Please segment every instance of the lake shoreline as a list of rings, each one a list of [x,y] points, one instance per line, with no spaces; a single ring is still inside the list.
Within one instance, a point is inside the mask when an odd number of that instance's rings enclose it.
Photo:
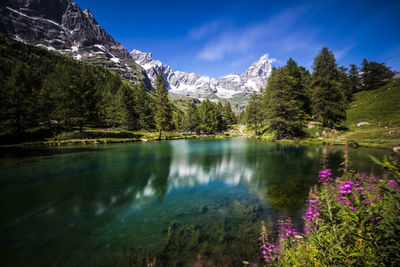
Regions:
[[[343,146],[347,145],[355,148],[360,147],[375,148],[388,149],[392,150],[394,148],[393,147],[387,144],[366,143],[362,142],[349,143],[340,141],[325,140],[307,139],[297,139],[293,140],[284,139],[280,140],[274,141],[283,144],[289,144],[310,145],[322,145],[339,146]]]
[[[143,142],[158,141],[181,140],[204,139],[221,139],[226,138],[241,137],[234,135],[224,135],[220,134],[212,135],[184,135],[176,133],[176,135],[162,135],[161,140],[154,136],[146,136],[146,138],[104,138],[88,139],[90,138],[82,139],[53,140],[45,141],[25,142],[16,144],[4,145],[0,145],[0,149],[15,148],[43,147],[57,147],[61,146],[82,145],[102,145],[122,143],[130,143]]]
[[[345,141],[335,140],[331,138],[318,139],[314,138],[290,139],[286,139],[274,140],[272,136],[260,136],[250,135],[235,131],[234,133],[218,134],[213,134],[209,135],[203,134],[198,135],[196,134],[189,135],[176,132],[167,132],[162,134],[161,140],[158,139],[158,132],[147,132],[139,136],[132,138],[74,138],[62,140],[51,139],[44,141],[23,142],[21,143],[5,145],[0,145],[0,149],[15,148],[44,147],[56,147],[78,145],[101,145],[123,143],[130,143],[156,141],[181,140],[202,139],[213,138],[217,139],[241,137],[244,138],[253,138],[268,142],[273,142],[281,144],[306,145],[318,145],[341,146],[348,145],[355,148],[358,147],[377,148],[394,150],[392,149],[397,146],[397,144],[365,142],[358,140],[347,140]]]
[[[272,137],[274,136],[257,136],[253,135],[243,135],[240,137],[253,138],[268,142],[273,142],[281,144],[305,145],[318,145],[341,146],[345,146],[347,145],[355,148],[359,147],[374,148],[388,149],[393,150],[393,148],[400,145],[400,144],[393,145],[388,143],[382,143],[382,144],[370,142],[366,142],[358,140],[346,140],[340,141],[329,138],[325,139],[307,138],[285,139],[281,139],[277,140]]]

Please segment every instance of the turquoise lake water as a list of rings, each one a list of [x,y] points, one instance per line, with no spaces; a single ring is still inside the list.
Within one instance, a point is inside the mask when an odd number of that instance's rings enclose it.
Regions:
[[[346,155],[354,170],[380,175],[381,170],[368,156],[372,155],[380,159],[390,154],[389,150],[360,148],[349,148],[346,153],[344,147],[278,145],[249,139],[236,138],[219,140],[207,139],[74,147],[54,149],[9,151],[3,152],[0,158],[0,266],[146,266],[149,262],[159,266],[192,266],[197,258],[210,265],[241,266],[243,259],[255,263],[259,254],[257,240],[262,220],[270,227],[281,218],[292,220],[296,228],[301,232],[305,200],[311,187],[318,182],[318,170],[331,167],[336,175],[341,175],[339,169]]]

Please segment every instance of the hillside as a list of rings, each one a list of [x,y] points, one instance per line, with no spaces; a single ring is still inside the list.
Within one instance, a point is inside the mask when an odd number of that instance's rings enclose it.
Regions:
[[[354,100],[350,105],[350,107],[347,112],[347,119],[344,125],[352,131],[360,131],[360,129],[365,129],[362,131],[373,128],[377,126],[382,128],[387,127],[392,127],[396,124],[400,124],[400,79],[395,79],[390,83],[376,90],[359,92],[354,95]],[[369,126],[357,127],[357,123],[362,121],[368,122]]]
[[[393,81],[382,87],[375,90],[359,92],[353,95],[354,100],[349,105],[347,112],[347,119],[342,123],[342,127],[339,131],[320,127],[318,122],[310,122],[306,131],[311,139],[306,139],[305,143],[309,141],[313,142],[317,140],[320,142],[336,144],[342,144],[347,143],[349,144],[378,147],[394,147],[400,145],[400,79],[394,79]]]
[[[79,127],[81,131],[84,126],[99,127],[123,126],[129,129],[145,129],[153,127],[152,102],[150,95],[143,87],[131,85],[118,75],[102,67],[82,62],[52,51],[15,41],[0,34],[0,78],[2,82],[0,86],[0,143],[17,143],[23,141],[39,140],[51,136],[65,130],[71,130],[75,127]]]
[[[354,100],[350,105],[350,107],[347,112],[347,120],[342,124],[349,129],[340,135],[342,138],[346,138],[348,140],[355,140],[364,143],[371,143],[388,145],[400,143],[400,79],[395,79],[390,83],[376,90],[359,92],[354,95]],[[369,124],[361,127],[356,125],[361,122],[366,122]]]

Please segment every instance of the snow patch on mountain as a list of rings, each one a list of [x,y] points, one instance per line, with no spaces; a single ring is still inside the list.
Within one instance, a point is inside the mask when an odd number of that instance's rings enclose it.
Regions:
[[[167,65],[163,65],[160,61],[154,60],[151,53],[145,53],[135,49],[131,53],[132,58],[145,70],[153,86],[155,86],[156,79],[159,72],[163,74],[170,92],[182,95],[199,98],[208,97],[215,95],[219,97],[228,99],[238,95],[243,95],[251,93],[253,91],[258,91],[266,86],[268,78],[272,70],[272,63],[276,60],[265,54],[252,64],[241,74],[235,73],[217,78],[213,78],[192,73],[177,71],[172,71],[171,67]]]

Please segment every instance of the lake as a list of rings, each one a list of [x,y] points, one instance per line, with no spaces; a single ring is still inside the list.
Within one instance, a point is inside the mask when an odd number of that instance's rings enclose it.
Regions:
[[[242,266],[242,260],[256,262],[259,253],[258,240],[262,220],[270,230],[279,219],[290,219],[299,231],[303,228],[302,221],[305,201],[312,186],[318,183],[318,171],[324,168],[331,168],[336,176],[341,174],[340,169],[346,157],[353,170],[380,175],[382,169],[373,163],[369,155],[380,159],[391,154],[390,150],[359,148],[355,149],[338,146],[304,146],[282,145],[241,138],[224,139],[183,140],[126,144],[72,147],[36,150],[3,151],[0,161],[0,262],[1,266],[144,266],[148,263],[153,263],[157,266],[193,266],[195,261],[220,266]]]

